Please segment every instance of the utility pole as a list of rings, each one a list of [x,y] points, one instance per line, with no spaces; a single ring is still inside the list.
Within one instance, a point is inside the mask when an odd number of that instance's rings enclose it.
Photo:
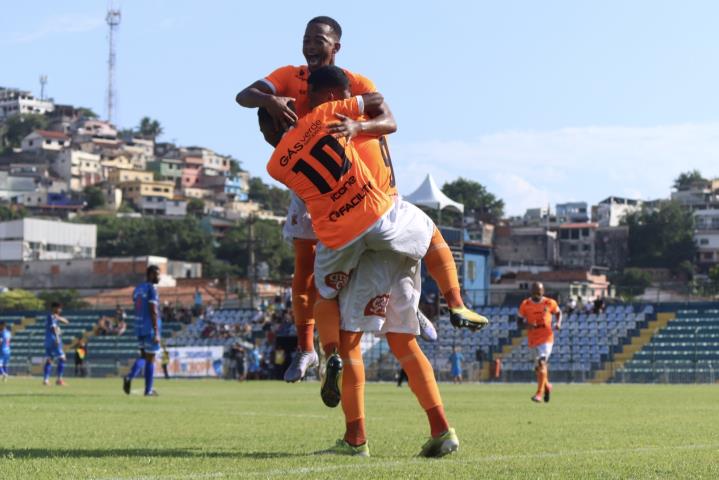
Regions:
[[[45,86],[47,83],[48,78],[47,75],[42,74],[41,76],[40,74],[39,81],[41,86],[40,95],[40,100],[45,100]]]
[[[108,41],[109,45],[108,68],[108,80],[106,96],[107,106],[107,121],[113,123],[113,116],[115,113],[116,105],[115,76],[116,60],[115,43],[116,33],[121,20],[121,13],[120,9],[114,9],[111,1],[106,17],[106,22],[109,28]]]
[[[250,300],[251,308],[255,307],[257,292],[256,290],[257,286],[257,268],[255,254],[255,239],[254,224],[256,219],[254,215],[250,215],[248,219],[249,234],[248,239],[249,262],[248,269],[248,276],[250,283]]]

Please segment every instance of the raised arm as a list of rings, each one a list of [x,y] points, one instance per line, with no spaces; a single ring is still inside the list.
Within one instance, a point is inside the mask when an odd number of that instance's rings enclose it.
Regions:
[[[236,102],[240,105],[247,108],[265,108],[272,117],[275,122],[275,127],[285,130],[294,124],[298,119],[297,115],[288,104],[296,99],[289,97],[276,96],[266,82],[260,80],[255,82],[241,91],[236,96]]]
[[[358,135],[381,136],[393,133],[397,130],[396,122],[388,106],[384,101],[383,96],[377,92],[362,94],[364,105],[364,113],[369,119],[358,121],[340,113],[336,114],[340,121],[328,125],[328,129],[329,133],[344,137],[350,139]]]

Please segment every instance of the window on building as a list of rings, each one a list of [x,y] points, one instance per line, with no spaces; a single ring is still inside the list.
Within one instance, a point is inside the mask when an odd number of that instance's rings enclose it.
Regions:
[[[572,252],[577,252],[578,250],[578,245],[570,245],[569,249],[571,253]]]
[[[467,264],[467,275],[470,281],[472,281],[472,282],[476,280],[476,261],[470,260]]]
[[[701,238],[703,239],[700,239],[700,245],[707,245],[709,244],[709,240],[705,238]]]

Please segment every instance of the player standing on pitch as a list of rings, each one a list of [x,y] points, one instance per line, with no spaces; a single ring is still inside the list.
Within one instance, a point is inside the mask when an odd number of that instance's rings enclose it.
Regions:
[[[159,296],[156,286],[159,282],[159,266],[152,265],[147,268],[146,275],[146,281],[137,286],[133,293],[133,300],[135,307],[135,322],[139,345],[139,356],[134,363],[128,376],[123,378],[123,391],[129,395],[132,381],[144,366],[145,384],[144,396],[158,396],[157,391],[153,389],[154,373],[154,360],[156,355],[161,349],[161,321],[159,303]]]
[[[3,382],[7,381],[8,375],[8,369],[11,353],[11,331],[6,327],[6,323],[4,320],[0,320],[0,375],[2,378]]]
[[[59,323],[66,325],[70,323],[67,319],[61,316],[62,306],[58,301],[51,304],[51,313],[47,315],[45,325],[45,345],[46,359],[44,367],[44,377],[43,384],[48,386],[53,362],[57,359],[57,376],[56,385],[61,386],[65,385],[63,378],[64,369],[66,358],[63,348]]]
[[[542,283],[536,282],[531,285],[530,296],[521,303],[518,312],[519,316],[523,318],[525,324],[528,329],[528,347],[536,349],[536,361],[535,368],[537,380],[537,393],[530,399],[535,402],[549,402],[552,389],[548,374],[548,362],[552,352],[553,340],[552,317],[556,315],[556,322],[555,326],[557,330],[561,329],[562,313],[556,301],[544,296],[544,287]]]

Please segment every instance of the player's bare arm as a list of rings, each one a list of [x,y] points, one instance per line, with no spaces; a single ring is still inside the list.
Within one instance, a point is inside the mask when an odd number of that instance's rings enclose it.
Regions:
[[[157,314],[158,304],[152,304],[154,308],[150,308],[150,315],[154,333],[154,337],[153,341],[156,343],[160,343],[160,333],[158,327],[158,312]]]
[[[561,326],[563,317],[562,314],[561,310],[558,310],[556,314],[555,313],[556,318],[556,322],[555,326],[557,330],[561,330]]]
[[[265,108],[274,120],[276,128],[286,130],[296,122],[298,118],[296,112],[288,105],[295,100],[294,98],[278,96],[274,95],[266,83],[262,81],[257,81],[238,93],[236,97],[237,104],[247,108]]]
[[[70,324],[69,320],[64,317],[58,316],[56,317],[59,322],[64,324],[66,325]]]
[[[386,102],[382,101],[379,105],[375,103],[371,104],[365,103],[365,113],[369,118],[366,120],[358,121],[341,114],[336,114],[340,121],[328,125],[328,131],[332,134],[346,137],[348,140],[360,134],[364,135],[377,136],[387,135],[393,133],[397,130],[397,124]]]

